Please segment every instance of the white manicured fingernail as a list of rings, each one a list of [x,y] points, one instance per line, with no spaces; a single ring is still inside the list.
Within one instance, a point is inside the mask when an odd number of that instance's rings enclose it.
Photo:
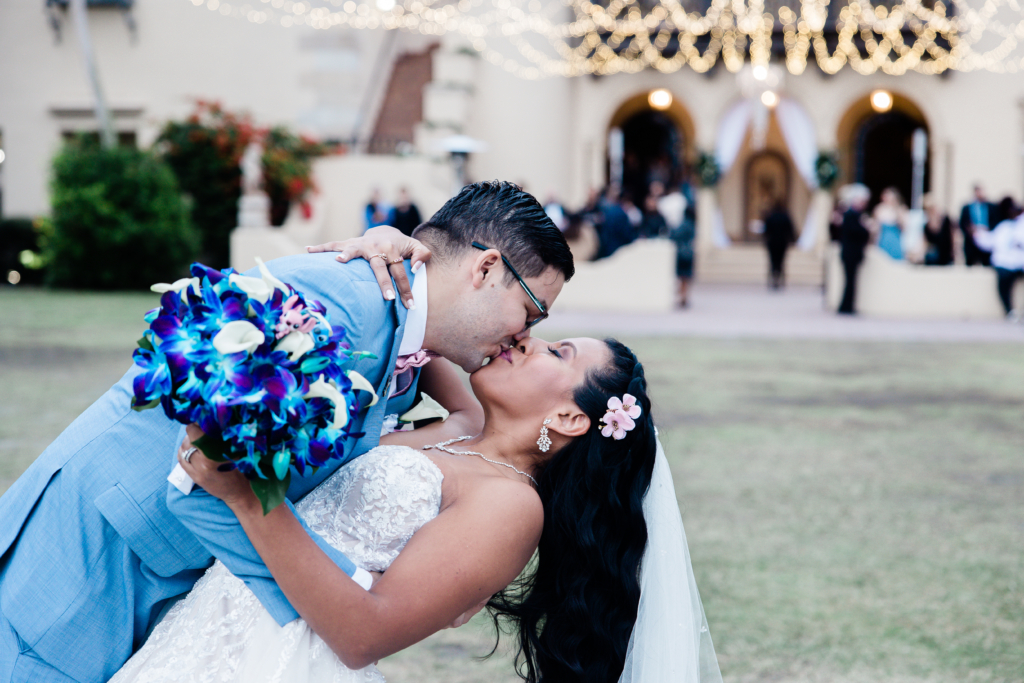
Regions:
[[[341,252],[338,258],[341,260],[347,260],[347,254],[343,252]]]
[[[411,269],[413,273],[416,273],[422,264],[422,262],[417,261],[412,265]]]
[[[411,310],[415,310],[416,306],[414,300],[410,298],[408,301],[407,309]]]
[[[395,295],[393,291],[393,290],[388,289],[385,293],[385,298],[390,301],[395,299]]]

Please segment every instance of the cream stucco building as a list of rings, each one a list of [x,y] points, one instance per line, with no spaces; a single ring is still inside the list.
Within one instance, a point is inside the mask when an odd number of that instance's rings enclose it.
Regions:
[[[798,279],[821,283],[830,195],[815,188],[808,154],[835,153],[846,181],[856,179],[910,188],[910,131],[927,131],[926,186],[942,207],[954,215],[980,182],[993,200],[1008,194],[1020,199],[1024,190],[1024,75],[949,72],[945,75],[862,76],[847,70],[828,77],[811,66],[800,77],[784,74],[774,90],[781,101],[759,124],[741,75],[718,68],[705,75],[685,69],[667,75],[651,70],[629,75],[523,80],[476,56],[466,39],[456,34],[433,37],[380,30],[285,28],[222,16],[215,0],[197,6],[193,0],[138,0],[131,4],[132,30],[119,9],[94,8],[89,14],[102,79],[118,131],[147,146],[167,119],[187,115],[195,98],[219,100],[229,109],[249,111],[260,124],[286,123],[322,138],[355,141],[352,154],[319,162],[321,192],[313,222],[294,221],[274,238],[278,247],[357,234],[362,228],[362,204],[376,186],[388,197],[405,184],[428,215],[450,195],[454,180],[451,164],[437,141],[458,133],[484,143],[487,150],[470,155],[466,171],[470,179],[502,178],[518,181],[539,197],[555,196],[572,208],[609,181],[610,132],[625,130],[624,157],[649,177],[684,172],[701,152],[716,154],[726,170],[716,188],[699,192],[699,274],[709,279],[761,281],[765,265],[750,226],[766,196],[784,199],[804,235],[805,252],[792,263]],[[0,3],[0,134],[5,157],[0,169],[4,216],[46,213],[48,163],[65,132],[95,129],[90,92],[75,37],[62,10],[34,1]],[[885,113],[871,109],[869,95],[880,88],[892,94],[892,108]],[[655,89],[666,89],[673,98],[669,107],[654,111],[647,95]],[[658,160],[640,147],[658,145],[669,156]],[[790,140],[794,121],[800,122],[802,142]]]

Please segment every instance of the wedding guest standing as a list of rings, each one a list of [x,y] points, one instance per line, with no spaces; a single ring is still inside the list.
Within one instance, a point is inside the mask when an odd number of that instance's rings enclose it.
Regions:
[[[841,191],[843,203],[846,207],[840,228],[841,258],[844,270],[845,280],[844,292],[838,313],[851,315],[855,313],[855,304],[856,282],[859,266],[863,259],[865,249],[872,235],[866,224],[868,219],[864,212],[870,200],[870,189],[859,183],[846,186]]]
[[[999,223],[996,219],[997,207],[993,204],[987,201],[985,192],[981,184],[975,184],[973,189],[974,195],[973,201],[964,205],[961,211],[959,223],[963,236],[965,261],[967,265],[990,265],[990,258],[987,252],[979,248],[974,239],[974,232],[975,228],[989,229]]]
[[[395,206],[390,212],[387,222],[407,236],[411,236],[413,231],[422,223],[421,215],[416,204],[412,202],[408,191],[406,187],[400,187],[398,194],[398,199]]]
[[[658,200],[658,209],[666,221],[669,237],[676,244],[676,264],[677,288],[676,305],[684,308],[688,306],[688,293],[689,283],[693,276],[694,260],[694,250],[693,245],[695,234],[696,215],[692,194],[687,182],[673,188]]]
[[[650,193],[644,201],[644,207],[643,216],[638,230],[640,238],[655,238],[665,236],[668,230],[666,221],[658,209],[658,197]]]
[[[390,209],[381,199],[379,188],[373,188],[369,199],[364,209],[364,213],[367,230],[387,223]]]
[[[612,184],[606,191],[598,206],[600,221],[596,226],[600,242],[596,259],[604,258],[611,255],[621,247],[634,241],[636,232],[627,214],[619,201],[619,189]]]
[[[924,229],[924,236],[927,246],[924,261],[925,265],[949,265],[953,263],[953,232],[952,221],[940,208],[932,195],[928,194],[923,197],[922,202],[926,218]]]
[[[878,246],[895,260],[903,260],[904,256],[902,246],[902,234],[906,221],[907,210],[897,189],[892,186],[883,190],[880,203],[876,206],[872,216],[879,227]]]
[[[780,289],[784,284],[784,263],[786,254],[790,246],[795,240],[795,230],[791,217],[782,201],[776,201],[764,219],[764,238],[769,257],[770,272],[769,279],[769,288],[774,289]]]
[[[996,272],[997,278],[997,290],[1007,318],[1013,322],[1020,322],[1022,318],[1022,310],[1014,308],[1012,298],[1014,285],[1018,279],[1024,277],[1024,222],[1021,215],[1021,208],[1015,204],[1010,197],[999,204],[1006,217],[993,230],[975,229],[973,236],[978,248],[991,254],[990,261]]]

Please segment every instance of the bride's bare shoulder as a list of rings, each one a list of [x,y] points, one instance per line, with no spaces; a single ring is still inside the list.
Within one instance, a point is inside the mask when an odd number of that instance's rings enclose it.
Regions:
[[[532,487],[524,483],[504,477],[481,477],[471,485],[462,487],[457,503],[471,517],[484,521],[505,524],[517,524],[526,535],[535,535],[538,541],[544,522],[544,508],[540,497]]]

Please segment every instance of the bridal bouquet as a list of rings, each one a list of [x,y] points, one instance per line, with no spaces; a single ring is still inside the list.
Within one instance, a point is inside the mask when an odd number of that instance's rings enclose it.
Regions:
[[[132,357],[143,371],[134,380],[133,408],[140,411],[160,406],[168,417],[184,424],[197,423],[206,433],[194,444],[224,468],[238,469],[247,476],[266,513],[285,500],[292,465],[303,476],[333,460],[343,459],[345,438],[362,436],[348,429],[361,407],[355,391],[369,391],[372,405],[378,400],[368,380],[345,367],[354,359],[373,355],[349,350],[344,329],[332,327],[320,302],[306,300],[301,292],[276,279],[258,258],[261,278],[243,276],[231,269],[218,271],[195,262],[191,267],[191,276],[171,284],[154,284],[152,290],[163,294],[160,307],[147,313],[145,320],[149,325]]]

